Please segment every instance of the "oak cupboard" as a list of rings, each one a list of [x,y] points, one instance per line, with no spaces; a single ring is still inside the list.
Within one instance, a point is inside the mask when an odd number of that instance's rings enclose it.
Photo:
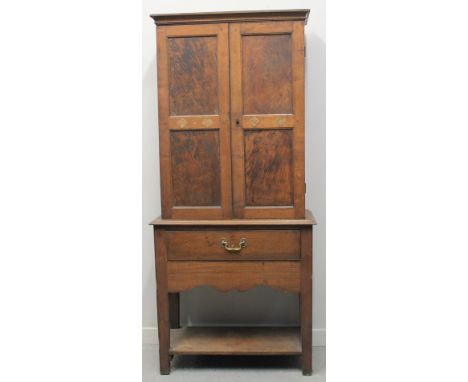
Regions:
[[[158,105],[162,216],[151,223],[154,229],[157,287],[158,327],[161,374],[169,374],[171,356],[190,354],[301,355],[303,374],[311,375],[312,329],[312,230],[315,220],[304,204],[305,185],[304,168],[304,28],[309,10],[237,12],[151,15],[157,26]],[[201,285],[208,285],[222,291],[233,289],[244,291],[260,285],[300,295],[300,325],[295,328],[181,328],[179,318],[179,293]]]

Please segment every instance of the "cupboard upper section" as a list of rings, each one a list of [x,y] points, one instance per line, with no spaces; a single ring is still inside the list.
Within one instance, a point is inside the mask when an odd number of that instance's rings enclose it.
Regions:
[[[162,216],[166,219],[297,218],[304,218],[305,209],[304,202],[304,24],[308,11],[267,11],[261,12],[241,12],[186,15],[154,15],[157,25],[158,101]]]

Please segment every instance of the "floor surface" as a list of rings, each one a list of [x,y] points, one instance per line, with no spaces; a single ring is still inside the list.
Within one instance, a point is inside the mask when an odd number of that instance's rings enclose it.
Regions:
[[[300,357],[294,356],[252,356],[248,357],[240,356],[175,356],[171,364],[171,374],[167,376],[159,375],[158,345],[143,345],[143,382],[167,381],[182,382],[229,382],[234,381],[263,382],[281,382],[292,381],[325,382],[325,347],[313,347],[313,376],[304,377],[301,370]]]

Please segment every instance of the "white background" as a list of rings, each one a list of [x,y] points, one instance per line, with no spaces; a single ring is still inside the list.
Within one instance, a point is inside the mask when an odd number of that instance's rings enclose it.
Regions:
[[[160,214],[159,153],[158,140],[155,24],[148,14],[156,13],[195,12],[231,10],[279,9],[284,8],[284,1],[245,0],[213,6],[211,1],[154,3],[154,1],[144,0],[142,20],[143,24],[143,341],[152,343],[157,341],[156,326],[155,276],[153,234],[147,223]],[[305,35],[308,53],[306,61],[306,143],[306,179],[307,185],[306,208],[311,209],[318,223],[314,228],[313,301],[313,340],[316,345],[325,345],[326,312],[325,299],[325,148],[325,7],[324,0],[292,1],[286,5],[292,9],[311,8]],[[211,325],[294,325],[299,323],[298,295],[285,293],[265,288],[257,288],[251,291],[222,293],[206,287],[202,287],[181,295],[181,316],[182,324]]]
[[[1,4],[0,117],[0,381],[46,380],[51,381],[138,381],[141,377],[142,196],[141,175],[142,164],[141,105],[142,10],[139,2],[83,1],[71,6],[59,0],[25,1]],[[370,0],[341,1],[327,0],[327,380],[332,381],[466,381],[467,301],[467,185],[468,74],[466,6],[464,1],[433,2],[413,0],[380,1]]]

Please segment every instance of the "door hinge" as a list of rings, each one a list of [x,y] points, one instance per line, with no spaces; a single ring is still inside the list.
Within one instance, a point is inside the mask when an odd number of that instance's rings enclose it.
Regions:
[[[305,182],[304,187],[304,193],[308,192],[307,191],[307,185]]]
[[[304,44],[304,57],[306,57],[306,47]]]

